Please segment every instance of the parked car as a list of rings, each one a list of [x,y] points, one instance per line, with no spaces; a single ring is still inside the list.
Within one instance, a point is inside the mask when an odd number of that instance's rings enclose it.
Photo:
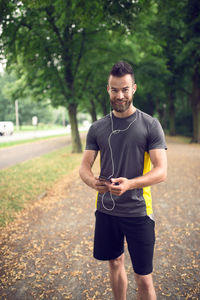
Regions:
[[[14,126],[13,122],[7,121],[3,121],[5,122],[0,122],[0,136],[5,135],[12,135],[14,131]]]

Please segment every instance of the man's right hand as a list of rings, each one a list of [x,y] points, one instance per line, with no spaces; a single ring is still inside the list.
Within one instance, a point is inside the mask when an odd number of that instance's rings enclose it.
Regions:
[[[100,193],[105,193],[109,191],[108,186],[102,181],[100,181],[98,177],[94,177],[93,186],[93,188],[99,192]]]

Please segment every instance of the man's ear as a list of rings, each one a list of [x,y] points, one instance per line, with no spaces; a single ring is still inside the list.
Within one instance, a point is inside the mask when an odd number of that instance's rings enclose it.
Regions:
[[[109,95],[110,93],[110,88],[108,84],[107,86],[107,91]]]
[[[133,86],[133,95],[135,93],[137,89],[137,85],[135,83]]]

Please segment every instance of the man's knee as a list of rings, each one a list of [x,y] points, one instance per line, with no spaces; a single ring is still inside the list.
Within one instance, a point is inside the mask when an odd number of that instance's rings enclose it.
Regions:
[[[121,268],[124,264],[124,254],[122,254],[122,255],[116,258],[117,259],[109,260],[109,265],[111,269],[117,269]]]
[[[152,289],[153,287],[153,283],[152,276],[151,274],[147,275],[143,275],[135,274],[136,281],[139,289],[143,291],[148,291]]]

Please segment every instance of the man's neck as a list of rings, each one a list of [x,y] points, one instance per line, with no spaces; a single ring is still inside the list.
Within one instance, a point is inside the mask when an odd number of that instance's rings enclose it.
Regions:
[[[113,111],[114,116],[118,118],[126,118],[133,114],[134,112],[135,114],[136,109],[132,104],[129,108],[129,109],[124,112],[118,112],[114,110]]]

